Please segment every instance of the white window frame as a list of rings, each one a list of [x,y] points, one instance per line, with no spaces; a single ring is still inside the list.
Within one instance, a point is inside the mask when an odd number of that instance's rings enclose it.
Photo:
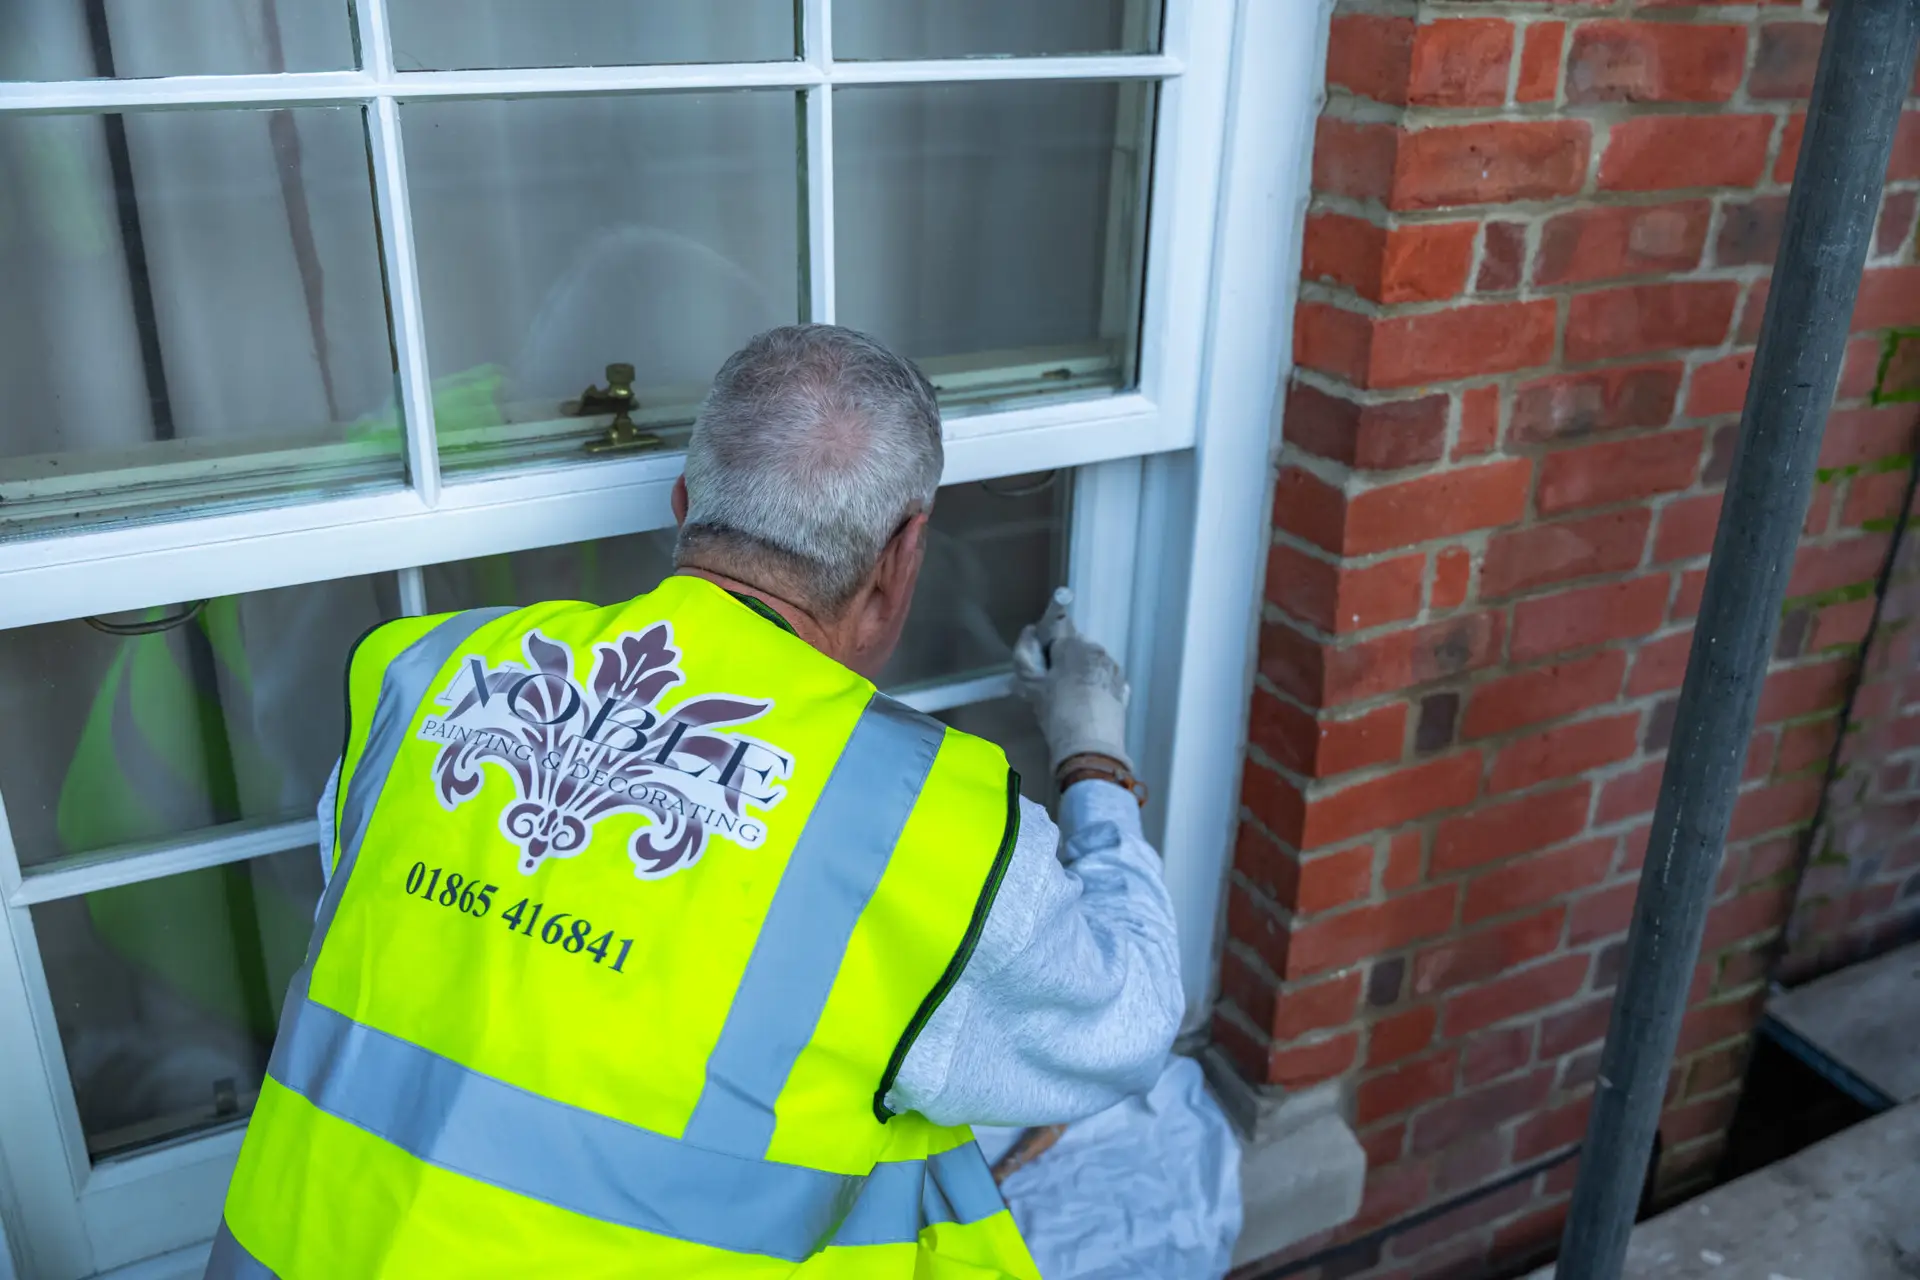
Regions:
[[[425,612],[421,565],[665,527],[680,455],[667,452],[442,480],[432,433],[429,373],[397,102],[429,97],[490,98],[767,86],[804,92],[809,174],[831,173],[832,90],[849,85],[1050,79],[1158,81],[1138,381],[1133,391],[949,418],[945,484],[1054,468],[1076,468],[1068,574],[1082,627],[1126,657],[1138,688],[1129,734],[1159,803],[1148,810],[1179,916],[1190,1028],[1204,1022],[1213,983],[1221,886],[1236,801],[1266,508],[1271,409],[1283,364],[1325,25],[1322,0],[1168,0],[1161,54],[840,64],[830,55],[830,0],[806,0],[804,60],[780,63],[471,72],[395,72],[387,36],[386,0],[356,0],[364,71],[0,85],[0,113],[317,104],[366,106],[399,364],[410,481],[403,489],[0,543],[0,629],[373,573],[396,573],[404,610]],[[196,1274],[241,1140],[237,1127],[92,1165],[85,1149],[28,910],[34,903],[301,846],[315,838],[311,821],[247,823],[21,872],[0,804],[0,1256],[10,1238],[24,1274],[66,1280],[137,1264],[140,1275]],[[834,318],[831,178],[807,186],[812,318]],[[1008,678],[989,674],[916,689],[907,698],[929,712],[1003,694]]]

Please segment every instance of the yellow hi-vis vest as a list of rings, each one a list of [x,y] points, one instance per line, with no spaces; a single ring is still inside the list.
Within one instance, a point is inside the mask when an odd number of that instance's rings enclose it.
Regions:
[[[912,1042],[969,957],[1017,837],[1017,782],[999,749],[906,708],[707,581],[676,576],[648,595],[606,609],[568,602],[395,621],[368,633],[348,663],[349,716],[332,875],[234,1176],[208,1276],[335,1280],[369,1277],[913,1277],[919,1280],[1039,1276],[969,1131],[887,1111],[883,1101]]]

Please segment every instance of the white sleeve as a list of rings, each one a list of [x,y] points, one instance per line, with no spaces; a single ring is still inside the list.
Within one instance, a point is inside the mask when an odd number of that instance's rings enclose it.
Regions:
[[[939,1124],[1041,1125],[1080,1119],[1151,1088],[1161,1072],[1184,1011],[1174,920],[1157,856],[1144,839],[1133,795],[1113,784],[1093,780],[1077,783],[1062,797],[1061,816],[1066,840],[1040,807],[1022,799],[1017,845],[970,961],[910,1049],[885,1102],[894,1112],[916,1111]]]
[[[322,868],[323,883],[330,880],[332,869],[332,851],[334,843],[334,816],[342,762],[336,760],[316,807],[316,816],[318,824],[318,853]]]

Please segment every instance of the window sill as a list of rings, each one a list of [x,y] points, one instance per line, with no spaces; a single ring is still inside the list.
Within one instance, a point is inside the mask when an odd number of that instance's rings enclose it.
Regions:
[[[1337,1081],[1297,1093],[1248,1085],[1216,1051],[1209,1049],[1199,1055],[1211,1089],[1242,1141],[1243,1228],[1232,1260],[1236,1267],[1273,1255],[1307,1238],[1346,1223],[1359,1212],[1366,1173],[1366,1155],[1341,1113]]]

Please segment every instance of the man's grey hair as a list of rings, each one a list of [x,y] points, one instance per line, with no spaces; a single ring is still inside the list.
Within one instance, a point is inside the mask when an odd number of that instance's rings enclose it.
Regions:
[[[834,615],[847,604],[904,521],[932,507],[944,462],[939,413],[932,385],[917,367],[865,334],[829,324],[779,327],[756,336],[723,364],[694,424],[685,461],[688,512],[676,548],[676,566],[693,561],[722,572],[737,564],[746,575],[771,572],[805,597],[795,602]]]

